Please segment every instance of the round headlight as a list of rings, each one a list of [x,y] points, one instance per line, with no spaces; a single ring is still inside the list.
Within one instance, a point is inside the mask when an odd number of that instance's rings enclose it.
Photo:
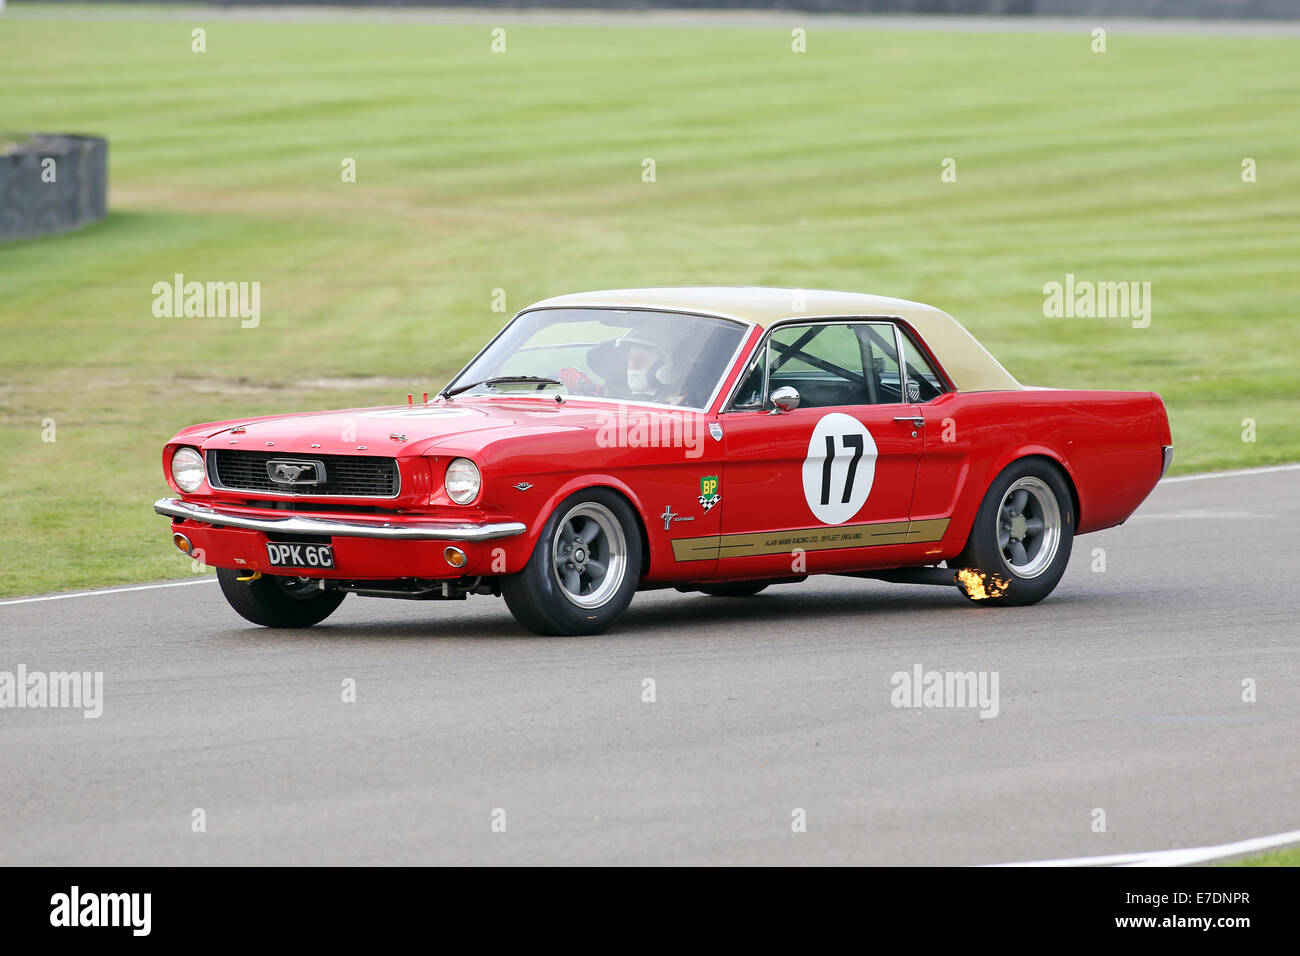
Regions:
[[[447,493],[453,502],[460,504],[468,504],[476,498],[480,489],[481,480],[478,468],[472,461],[464,458],[457,458],[450,463],[446,471],[445,486]]]
[[[172,477],[183,492],[195,492],[203,482],[205,471],[202,457],[199,452],[192,448],[182,447],[175,452],[171,461],[171,469]]]

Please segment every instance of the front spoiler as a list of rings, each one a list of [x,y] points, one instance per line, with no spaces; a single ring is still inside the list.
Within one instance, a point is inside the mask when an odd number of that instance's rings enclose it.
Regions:
[[[176,519],[187,519],[217,526],[241,528],[269,533],[318,535],[409,540],[442,540],[472,542],[516,536],[525,532],[527,526],[521,522],[462,523],[438,522],[384,523],[296,516],[276,517],[251,516],[171,498],[162,498],[155,503],[154,509],[158,514]]]

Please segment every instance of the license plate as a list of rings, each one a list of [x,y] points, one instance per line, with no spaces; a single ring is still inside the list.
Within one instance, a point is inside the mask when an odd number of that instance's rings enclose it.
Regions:
[[[268,542],[266,546],[269,562],[272,567],[310,568],[333,568],[334,564],[331,544],[284,543]]]

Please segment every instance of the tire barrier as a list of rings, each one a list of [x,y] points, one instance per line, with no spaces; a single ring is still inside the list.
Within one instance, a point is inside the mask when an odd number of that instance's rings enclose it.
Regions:
[[[107,210],[107,139],[88,136],[32,133],[28,134],[0,133],[0,240],[50,235],[72,230],[105,217]]]

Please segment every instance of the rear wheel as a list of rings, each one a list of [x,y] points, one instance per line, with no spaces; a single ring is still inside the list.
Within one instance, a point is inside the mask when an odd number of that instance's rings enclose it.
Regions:
[[[959,585],[972,601],[1002,606],[1023,606],[1039,602],[1053,591],[1068,565],[1075,525],[1072,499],[1064,478],[1056,467],[1044,460],[1030,459],[1014,462],[998,476],[986,495],[976,516],[965,551],[949,565],[959,569]]]
[[[321,590],[315,579],[281,576],[263,575],[254,580],[240,582],[239,577],[249,575],[253,572],[218,568],[217,575],[221,589],[230,606],[243,617],[253,623],[269,627],[308,627],[321,622],[335,610],[346,596],[345,592],[337,590]]]
[[[595,488],[579,492],[564,501],[548,519],[528,564],[521,572],[502,579],[501,591],[512,614],[522,626],[541,635],[588,635],[603,632],[625,612],[637,587],[641,571],[641,544],[635,513],[623,497],[609,489]]]

